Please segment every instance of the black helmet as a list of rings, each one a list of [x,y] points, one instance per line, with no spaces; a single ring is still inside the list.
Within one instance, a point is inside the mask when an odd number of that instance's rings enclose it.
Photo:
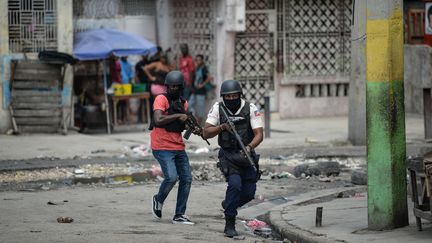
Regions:
[[[179,71],[172,71],[168,73],[165,79],[165,85],[184,85],[184,78],[183,74]]]
[[[237,80],[226,80],[222,83],[220,91],[220,96],[222,96],[228,94],[238,93],[243,94],[241,85],[240,84]]]

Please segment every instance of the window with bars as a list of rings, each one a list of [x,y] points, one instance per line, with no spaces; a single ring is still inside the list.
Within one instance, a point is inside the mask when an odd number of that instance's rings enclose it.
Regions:
[[[156,1],[154,0],[123,0],[124,12],[125,15],[133,15],[131,16],[140,15],[149,15],[151,16],[155,15],[156,5]]]
[[[102,0],[73,0],[74,16],[75,17],[93,18],[97,19],[104,18],[115,18],[116,15],[123,15],[134,16],[147,15],[151,16],[155,15],[156,9],[156,0]]]
[[[9,41],[9,48],[12,53],[21,53],[38,52],[46,50],[57,50],[57,11],[56,0],[8,0],[8,19]]]

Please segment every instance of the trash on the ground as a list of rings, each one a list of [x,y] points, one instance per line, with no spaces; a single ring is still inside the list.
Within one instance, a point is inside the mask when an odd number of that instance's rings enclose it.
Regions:
[[[255,198],[255,199],[260,201],[264,201],[264,196],[262,195],[257,195]]]
[[[41,189],[45,191],[50,190],[50,187],[44,186],[42,186]]]
[[[165,179],[163,177],[159,176],[156,177],[159,181],[163,181]]]
[[[314,144],[318,143],[318,140],[313,138],[306,137],[305,140],[306,143]]]
[[[103,149],[98,149],[90,152],[93,154],[100,153],[107,152]]]
[[[75,220],[73,218],[69,217],[59,217],[58,219],[57,217],[57,222],[60,223],[71,223]]]
[[[160,166],[154,165],[152,165],[151,170],[152,176],[156,177],[158,176],[162,176],[163,174],[161,169]]]
[[[277,160],[288,160],[289,158],[289,157],[281,155],[276,155],[274,156],[270,156],[270,159]]]
[[[271,180],[272,179],[271,175],[261,175],[260,179],[263,180]]]
[[[239,235],[238,236],[234,236],[233,239],[236,240],[245,240],[245,236]]]
[[[293,178],[294,177],[291,173],[287,172],[283,172],[281,173],[276,177],[281,178]]]
[[[144,144],[143,145],[137,146],[132,146],[131,149],[133,158],[134,157],[142,157],[149,156],[150,154],[150,147]]]
[[[133,182],[133,180],[131,176],[125,175],[127,176],[116,176],[115,175],[113,184],[132,184]]]
[[[11,201],[23,200],[23,198],[5,198],[2,200]]]
[[[320,180],[318,181],[323,182],[331,182],[331,179],[328,177],[323,177],[318,179]]]
[[[78,175],[83,174],[84,174],[85,171],[82,169],[75,169],[74,172],[74,174]]]
[[[65,200],[63,201],[48,201],[47,204],[50,205],[64,205],[66,201],[67,202],[69,201]]]
[[[272,230],[271,229],[266,222],[258,220],[259,219],[252,219],[254,220],[244,221],[243,220],[244,226],[245,224],[246,229],[252,232],[257,235],[268,238],[272,234]]]
[[[206,147],[202,147],[197,149],[193,152],[196,154],[205,153],[209,153],[209,149]]]

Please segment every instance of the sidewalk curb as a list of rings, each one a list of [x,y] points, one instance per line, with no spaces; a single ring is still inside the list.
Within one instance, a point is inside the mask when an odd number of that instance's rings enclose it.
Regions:
[[[324,198],[336,195],[340,193],[351,191],[362,191],[367,188],[364,186],[355,186],[357,187],[345,188],[340,188],[324,190],[319,192],[312,192],[304,194],[300,198],[281,205],[275,207],[268,212],[268,219],[270,224],[275,230],[278,233],[284,238],[294,241],[304,243],[321,243],[342,242],[346,242],[346,241],[328,237],[324,234],[320,234],[307,230],[301,228],[295,225],[289,223],[284,220],[282,216],[287,207],[298,206],[312,201],[317,199]],[[314,197],[305,198],[308,196],[306,194],[310,194],[312,193],[319,194]]]

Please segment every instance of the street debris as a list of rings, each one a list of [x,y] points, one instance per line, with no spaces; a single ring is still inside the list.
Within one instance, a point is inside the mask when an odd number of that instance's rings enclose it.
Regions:
[[[50,205],[64,205],[67,201],[68,203],[68,200],[65,200],[61,201],[48,201],[47,204]]]
[[[353,170],[351,176],[351,183],[355,185],[367,185],[367,173],[366,169],[355,169],[357,170]]]
[[[69,217],[59,217],[58,219],[57,217],[57,222],[60,223],[71,223],[75,220],[73,218]]]
[[[82,169],[75,169],[74,172],[74,174],[79,175],[83,174],[86,172]]]
[[[158,176],[162,176],[163,174],[161,169],[160,166],[154,165],[152,165],[151,168],[151,172],[152,176],[156,177]]]
[[[25,170],[15,171],[0,171],[0,187],[7,188],[11,185],[26,182],[33,183],[32,187],[26,189],[22,187],[17,188],[17,190],[24,190],[32,192],[38,190],[49,190],[55,186],[50,185],[51,182],[58,186],[67,186],[88,184],[111,185],[119,185],[124,184],[133,185],[143,183],[147,181],[163,181],[163,174],[156,160],[144,163],[140,162],[131,162],[123,160],[117,161],[119,162],[106,164],[85,164],[75,168],[71,167],[59,167],[48,169]],[[305,158],[298,154],[288,156],[276,156],[271,159],[269,157],[260,159],[261,180],[269,181],[274,180],[308,180],[312,179],[319,183],[331,183],[340,179],[336,178],[342,169],[347,170],[360,168],[365,165],[365,159],[361,158],[331,158],[330,162],[328,158],[317,158],[313,159]],[[215,159],[203,157],[198,161],[191,161],[192,175],[194,181],[202,181],[221,182],[226,180],[220,171],[216,166]],[[113,180],[117,176],[129,176],[129,179]],[[354,184],[358,183],[353,181]]]
[[[101,153],[107,152],[103,149],[99,149],[97,150],[91,151],[92,154]]]
[[[321,182],[331,182],[332,180],[328,177],[320,177],[319,180]]]
[[[332,176],[330,175],[338,176],[341,170],[340,165],[338,162],[330,161],[325,161],[327,162],[306,163],[300,164],[294,167],[294,168],[293,172],[295,177],[302,177],[302,174],[305,174],[307,176],[320,176],[318,175]]]
[[[272,232],[271,228],[269,226],[266,222],[258,220],[259,219],[252,219],[254,220],[242,221],[245,227],[248,231],[265,238],[269,238],[271,236]]]

